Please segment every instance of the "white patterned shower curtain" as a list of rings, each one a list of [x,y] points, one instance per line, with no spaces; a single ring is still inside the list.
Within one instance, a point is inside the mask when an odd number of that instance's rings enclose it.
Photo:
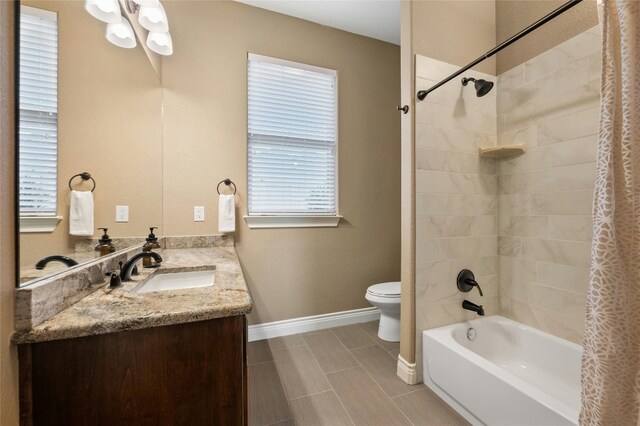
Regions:
[[[605,0],[598,3],[603,42],[599,144],[594,202],[594,231],[592,249],[590,286],[588,293],[582,367],[582,410],[580,416],[580,425],[614,426],[619,425],[640,426],[640,98],[640,0]]]

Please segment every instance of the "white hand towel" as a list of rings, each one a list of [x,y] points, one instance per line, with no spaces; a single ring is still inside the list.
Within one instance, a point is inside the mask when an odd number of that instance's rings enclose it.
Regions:
[[[235,196],[232,194],[220,194],[219,199],[219,232],[223,232],[228,233],[235,231]]]
[[[94,203],[92,191],[78,191],[72,190],[71,194],[70,209],[70,235],[79,236],[93,236],[94,232]]]

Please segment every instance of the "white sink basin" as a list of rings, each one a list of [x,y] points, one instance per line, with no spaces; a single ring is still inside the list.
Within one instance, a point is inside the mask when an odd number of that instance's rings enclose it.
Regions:
[[[136,293],[144,293],[193,288],[206,287],[213,286],[215,278],[215,270],[204,270],[200,271],[177,272],[157,273],[135,290]]]

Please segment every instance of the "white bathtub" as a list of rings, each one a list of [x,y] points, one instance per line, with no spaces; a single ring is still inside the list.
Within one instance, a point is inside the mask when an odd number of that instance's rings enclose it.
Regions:
[[[491,316],[435,329],[423,331],[423,352],[424,382],[458,412],[474,425],[503,425],[507,426],[528,425],[536,426],[551,425],[577,425],[580,406],[580,366],[582,347],[578,345],[500,316]],[[475,340],[469,340],[467,333],[470,328],[475,329]]]

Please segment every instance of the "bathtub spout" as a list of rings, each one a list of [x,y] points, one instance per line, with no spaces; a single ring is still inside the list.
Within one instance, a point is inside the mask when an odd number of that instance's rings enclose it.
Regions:
[[[480,316],[484,316],[485,314],[482,305],[476,305],[476,304],[466,300],[465,299],[462,303],[462,305],[463,309],[468,310],[475,312]]]

